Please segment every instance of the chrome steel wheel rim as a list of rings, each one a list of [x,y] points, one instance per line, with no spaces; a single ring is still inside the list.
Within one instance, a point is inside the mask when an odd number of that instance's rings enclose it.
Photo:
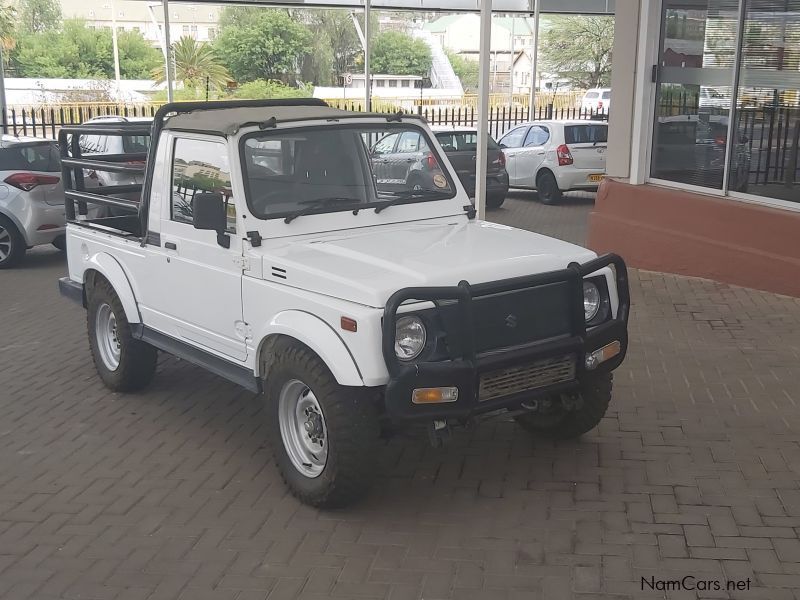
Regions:
[[[118,335],[117,323],[115,315],[110,305],[104,303],[99,308],[96,315],[95,325],[96,339],[100,357],[107,370],[114,371],[119,367],[121,352],[121,344]]]
[[[281,390],[279,400],[279,422],[281,437],[287,453],[294,467],[305,477],[316,478],[322,473],[326,465],[328,453],[328,440],[326,424],[322,410],[316,398],[310,388],[299,380],[289,380]]]
[[[5,261],[11,253],[12,247],[12,243],[11,236],[8,230],[0,224],[0,262]]]

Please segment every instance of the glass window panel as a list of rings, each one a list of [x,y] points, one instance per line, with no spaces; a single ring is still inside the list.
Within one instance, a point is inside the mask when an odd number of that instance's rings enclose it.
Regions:
[[[778,199],[800,202],[800,172],[798,168],[798,141],[800,137],[800,0],[749,0],[745,7],[744,34],[734,136],[735,144],[730,159],[729,189]]]
[[[723,183],[733,68],[735,59],[738,6],[738,0],[665,0],[659,67],[659,85],[657,90],[651,168],[652,177],[721,190]]]

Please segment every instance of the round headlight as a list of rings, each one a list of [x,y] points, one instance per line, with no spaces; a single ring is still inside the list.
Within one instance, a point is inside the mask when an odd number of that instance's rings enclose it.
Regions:
[[[418,317],[410,316],[405,316],[397,319],[396,324],[395,353],[400,360],[411,360],[417,357],[421,353],[425,346],[426,340],[426,330],[424,325]]]
[[[598,313],[601,303],[601,295],[597,285],[588,281],[584,281],[583,284],[584,305],[585,321],[587,322],[591,321]]]

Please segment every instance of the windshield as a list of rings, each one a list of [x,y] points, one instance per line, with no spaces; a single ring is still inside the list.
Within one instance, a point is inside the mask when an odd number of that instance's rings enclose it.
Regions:
[[[259,132],[243,137],[241,150],[248,205],[254,216],[265,219],[287,217],[301,211],[306,215],[381,206],[388,201],[398,204],[432,201],[454,197],[455,188],[449,176],[442,168],[442,159],[431,146],[428,136],[422,128],[412,124],[393,123],[388,125],[354,124],[302,128],[284,131]]]

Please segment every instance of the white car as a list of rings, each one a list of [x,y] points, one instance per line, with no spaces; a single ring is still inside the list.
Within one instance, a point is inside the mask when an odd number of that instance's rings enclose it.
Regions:
[[[564,191],[577,190],[595,191],[605,176],[608,125],[603,122],[584,120],[567,120],[563,121],[537,121],[521,124],[508,131],[498,141],[505,154],[510,188],[537,189],[539,198],[545,204],[555,204],[559,202]]]
[[[574,438],[597,426],[611,401],[612,373],[626,355],[629,300],[626,270],[623,260],[534,233],[480,220],[443,149],[423,119],[415,115],[355,113],[333,109],[317,99],[170,103],[156,113],[141,202],[128,201],[138,218],[85,218],[75,212],[74,201],[105,204],[109,197],[76,184],[66,189],[68,277],[59,280],[60,292],[86,308],[89,343],[99,377],[112,391],[125,392],[145,387],[155,375],[158,350],[171,353],[264,396],[264,415],[275,464],[292,493],[310,505],[328,507],[353,502],[375,477],[379,438],[404,424],[426,425],[432,442],[442,442],[450,428],[500,413],[514,417],[523,428],[539,437]],[[369,157],[375,141],[394,134],[416,136],[440,168],[431,178],[432,190],[376,175],[376,170],[394,168]],[[64,167],[77,174],[89,166],[114,170],[116,162],[95,154],[89,159],[61,156]],[[121,123],[108,131],[149,135],[149,128]],[[90,126],[64,128],[60,136],[85,134]]]
[[[611,88],[593,88],[588,90],[584,95],[581,102],[581,111],[585,113],[600,114],[608,114],[610,109],[611,95]]]
[[[61,170],[57,144],[51,140],[3,135],[0,144],[0,269],[13,267],[19,263],[28,248],[52,243],[59,249],[64,249],[65,223],[64,197],[61,181]]]

